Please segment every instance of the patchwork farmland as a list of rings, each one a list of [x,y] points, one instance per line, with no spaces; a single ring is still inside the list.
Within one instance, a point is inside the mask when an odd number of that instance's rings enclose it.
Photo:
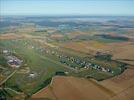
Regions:
[[[2,99],[34,99],[71,100],[91,100],[97,100],[101,98],[101,100],[106,100],[108,99],[115,100],[125,93],[125,89],[133,86],[133,84],[129,84],[125,81],[130,77],[131,82],[133,83],[133,46],[133,37],[129,38],[130,33],[122,36],[120,32],[117,31],[116,33],[110,32],[104,28],[103,24],[102,22],[100,26],[92,22],[93,24],[92,28],[80,21],[81,22],[73,24],[68,22],[70,26],[68,30],[68,26],[64,25],[58,21],[56,26],[42,26],[32,20],[35,26],[25,22],[21,25],[21,17],[18,22],[20,25],[16,26],[12,29],[12,27],[8,27],[11,30],[7,30],[6,27],[1,29],[0,37],[0,95]],[[129,98],[134,98],[131,94],[133,90],[127,90],[130,94]],[[121,78],[125,74],[125,79]],[[125,86],[121,85],[124,81]],[[110,24],[107,20],[105,23]],[[51,18],[48,20],[54,20]],[[99,29],[95,28],[99,26]],[[117,84],[119,80],[119,86]],[[87,95],[91,93],[93,95]],[[99,94],[96,92],[98,90]],[[128,98],[124,100],[129,100]],[[106,32],[106,34],[103,33]]]

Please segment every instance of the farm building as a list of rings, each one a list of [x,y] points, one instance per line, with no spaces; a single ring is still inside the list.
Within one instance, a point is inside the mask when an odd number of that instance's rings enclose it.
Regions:
[[[19,68],[22,64],[23,61],[14,56],[7,56],[7,61],[8,59],[7,63],[12,67],[15,68]]]

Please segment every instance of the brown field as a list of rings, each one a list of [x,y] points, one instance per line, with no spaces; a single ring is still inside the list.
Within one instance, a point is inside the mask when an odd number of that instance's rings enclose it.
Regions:
[[[68,36],[71,38],[75,38],[77,36],[84,35],[88,35],[86,34],[88,33],[79,31],[76,31],[68,33]]]
[[[89,35],[92,36],[96,34],[100,34],[99,33],[98,31],[92,31],[86,32],[78,31],[75,31],[67,33],[68,37],[71,38],[77,38],[77,36]]]
[[[128,63],[129,64],[134,65],[134,51],[133,53],[134,47],[134,43],[132,42],[124,42],[122,43],[115,43],[109,44],[104,48],[104,52],[106,49],[106,51],[110,51],[111,54],[113,54],[113,59],[118,60],[122,62]]]
[[[109,90],[104,87],[100,86],[96,81],[92,80],[81,79],[72,77],[55,77],[50,85],[50,86],[44,89],[43,89],[37,93],[32,96],[32,99],[37,99],[41,97],[42,98],[49,98],[51,100],[106,100],[115,94],[113,92]]]
[[[23,94],[20,94],[16,96],[13,97],[12,100],[24,100],[25,98],[25,94],[21,93]]]
[[[111,100],[134,100],[134,94],[133,96],[134,90],[134,69],[132,68],[130,69],[129,67],[124,73],[111,79],[100,82],[101,85],[106,87],[107,88],[111,90],[115,93],[117,94],[110,99]],[[134,67],[134,66],[130,66],[133,67]]]
[[[4,34],[0,35],[0,40],[6,40],[19,39],[23,38],[23,36],[14,34],[15,33],[7,33],[9,34]]]
[[[54,39],[58,38],[62,38],[64,36],[61,34],[53,34],[49,37],[52,38],[56,38]]]
[[[48,86],[45,88],[33,95],[31,99],[33,100],[36,99],[34,100],[39,99],[46,99],[46,100],[51,97],[51,99],[49,100],[53,99],[51,100],[55,100],[56,99],[54,95],[51,91],[51,87],[49,86]]]
[[[84,41],[82,42],[72,42],[60,44],[60,46],[66,48],[81,52],[85,53],[89,53],[94,54],[98,51],[103,51],[103,49],[105,46],[105,44],[104,43],[100,43],[96,41]]]
[[[96,80],[89,79],[89,80],[81,78],[68,77],[64,77],[58,76],[54,77],[52,83],[47,87],[41,90],[32,96],[32,99],[34,100],[34,99],[59,100],[134,100],[134,94],[133,96],[134,90],[134,69],[127,69],[124,73],[118,76],[111,79],[106,80],[99,82],[94,81]]]
[[[122,62],[128,63],[129,64],[134,65],[134,51],[133,53],[134,47],[134,42],[129,42],[113,43],[104,43],[93,41],[86,41],[82,42],[73,42],[60,44],[60,46],[66,48],[81,52],[86,53],[92,54],[92,55],[96,54],[97,51],[102,52],[109,53],[113,55],[113,59],[118,60]]]
[[[35,36],[23,33],[18,35],[18,34],[11,33],[8,33],[0,35],[0,40],[9,40],[22,39],[26,38],[29,39],[39,39],[37,40],[41,39],[45,39],[45,37],[39,36]]]

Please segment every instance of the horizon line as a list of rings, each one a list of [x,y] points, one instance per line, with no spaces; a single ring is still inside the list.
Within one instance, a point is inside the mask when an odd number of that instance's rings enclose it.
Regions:
[[[95,17],[99,16],[103,16],[101,17],[105,16],[110,17],[111,16],[115,17],[113,16],[117,17],[115,16],[120,17],[130,17],[128,16],[133,17],[134,17],[134,15],[84,15],[79,14],[73,15],[69,14],[61,15],[63,14],[59,15],[61,14],[57,15],[48,15],[40,14],[36,15],[38,14],[27,15],[29,14],[19,15],[15,14],[17,15],[13,14],[8,14],[10,15],[0,15],[1,16],[43,16],[50,17],[48,16],[52,17],[55,16],[53,17],[58,17],[62,16],[60,17],[64,16],[62,17],[66,16],[64,17],[69,16],[67,17],[72,16],[76,16],[85,17],[89,17],[87,16],[92,17],[93,16],[93,17],[97,16]]]

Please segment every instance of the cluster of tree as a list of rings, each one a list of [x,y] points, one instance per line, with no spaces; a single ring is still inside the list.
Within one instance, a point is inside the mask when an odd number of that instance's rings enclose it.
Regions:
[[[65,72],[61,71],[58,71],[54,74],[56,75],[65,76],[66,75]]]
[[[97,59],[103,60],[110,61],[112,60],[112,56],[113,55],[104,53],[98,52],[97,52],[95,56],[96,60]]]

